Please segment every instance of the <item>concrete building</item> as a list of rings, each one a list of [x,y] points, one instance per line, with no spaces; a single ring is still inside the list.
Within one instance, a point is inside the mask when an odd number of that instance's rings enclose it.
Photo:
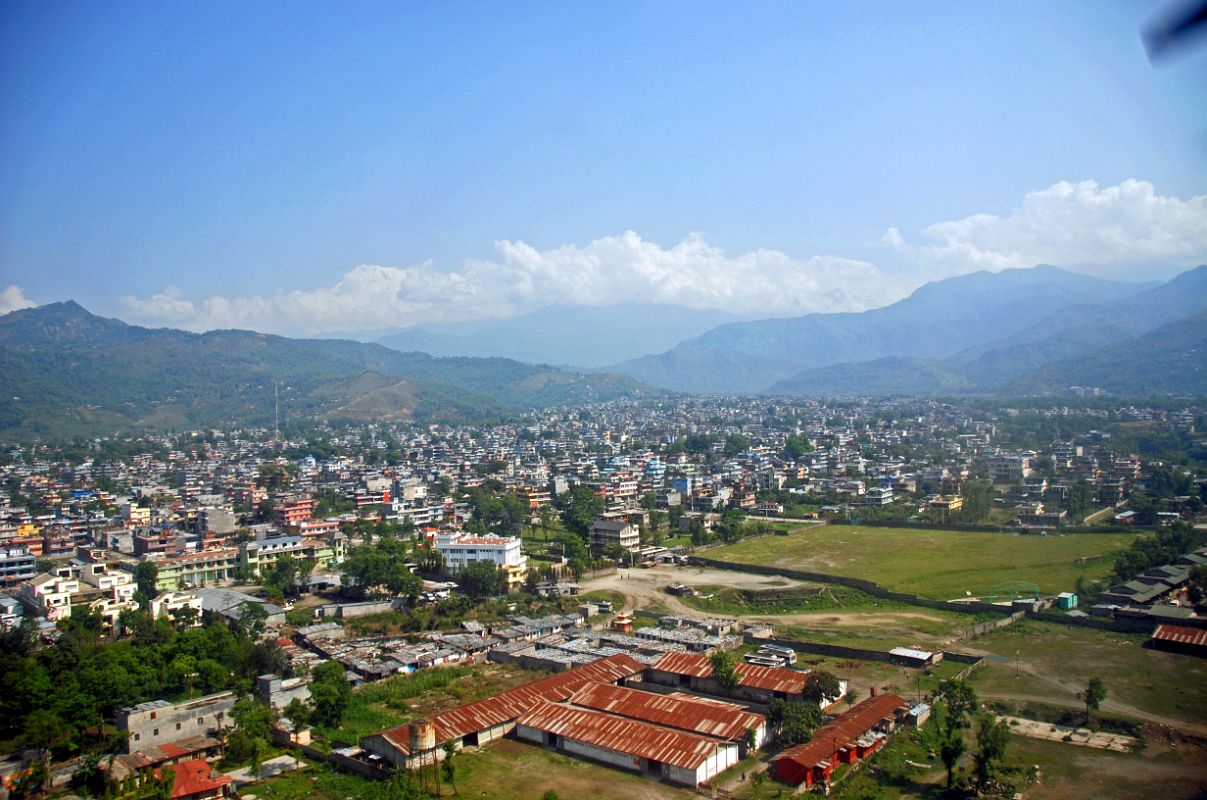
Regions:
[[[196,736],[216,734],[231,726],[230,713],[235,703],[235,693],[227,691],[175,704],[162,700],[151,701],[120,710],[116,714],[116,723],[118,730],[127,731],[126,752],[128,753]]]
[[[20,585],[19,599],[37,615],[53,622],[70,617],[72,608],[72,597],[80,592],[80,581],[64,570],[65,574],[57,574],[43,573]]]
[[[599,518],[593,524],[591,530],[591,539],[592,549],[597,553],[602,553],[611,545],[618,544],[626,550],[634,550],[640,546],[640,528],[625,518]]]
[[[522,585],[527,574],[527,557],[522,552],[521,539],[514,537],[503,537],[491,535],[474,535],[458,532],[447,534],[441,534],[436,537],[436,548],[450,574],[456,575],[469,563],[484,561],[492,564],[505,572],[508,591],[516,590]]]
[[[309,677],[285,678],[272,674],[258,676],[256,687],[256,697],[262,703],[274,709],[280,710],[285,708],[294,698],[304,702],[310,699]]]
[[[197,594],[190,592],[164,592],[153,599],[151,603],[151,612],[153,620],[165,617],[173,619],[186,609],[192,610],[194,617],[194,626],[200,625],[203,608],[202,598]]]
[[[13,547],[11,548],[0,549],[0,587],[11,587],[33,578],[36,574],[36,556],[26,547]]]

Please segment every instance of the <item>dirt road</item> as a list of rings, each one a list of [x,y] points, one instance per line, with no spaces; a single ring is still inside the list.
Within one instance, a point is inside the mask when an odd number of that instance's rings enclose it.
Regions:
[[[801,585],[800,582],[779,576],[767,576],[741,572],[693,567],[659,566],[648,568],[621,569],[611,575],[583,581],[583,591],[602,590],[618,591],[626,596],[625,609],[634,610],[653,605],[668,607],[673,613],[693,617],[705,617],[709,615],[685,604],[665,590],[669,584],[680,583],[692,586],[721,586],[752,590],[785,588]]]

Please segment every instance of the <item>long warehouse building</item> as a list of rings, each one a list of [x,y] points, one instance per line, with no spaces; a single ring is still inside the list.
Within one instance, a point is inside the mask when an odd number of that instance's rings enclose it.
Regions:
[[[567,753],[694,788],[710,779],[739,760],[739,746],[735,743],[578,707],[546,702],[531,710],[516,722],[516,735],[520,739],[542,744]]]

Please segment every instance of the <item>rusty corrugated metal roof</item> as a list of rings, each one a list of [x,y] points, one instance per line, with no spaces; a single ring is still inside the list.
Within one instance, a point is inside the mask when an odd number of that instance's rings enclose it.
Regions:
[[[801,694],[808,679],[808,671],[780,668],[766,667],[745,663],[738,663],[733,667],[741,686],[781,692],[788,694]],[[691,653],[667,653],[653,666],[656,670],[700,678],[708,678],[714,676],[709,657]]]
[[[748,711],[734,704],[700,701],[677,695],[663,695],[609,684],[594,683],[585,686],[569,699],[572,705],[608,712],[612,714],[736,742],[744,739],[747,731],[763,726],[767,720],[763,715]]]
[[[1158,626],[1152,635],[1153,639],[1181,644],[1203,647],[1207,646],[1207,630],[1181,626],[1163,624]]]
[[[726,742],[635,720],[612,716],[598,711],[546,702],[540,704],[519,718],[518,724],[616,752],[644,758],[694,771]]]
[[[867,698],[843,714],[815,731],[810,741],[787,749],[775,757],[774,761],[790,760],[806,768],[811,768],[832,759],[835,753],[848,746],[861,736],[865,734],[887,717],[894,715],[897,710],[908,707],[907,702],[900,696],[887,693]]]
[[[598,682],[612,683],[644,672],[644,665],[625,654],[618,654],[561,672],[466,705],[431,716],[428,720],[434,725],[437,744],[514,720],[541,702],[566,700],[586,684]],[[378,733],[403,753],[410,754],[410,724],[382,731]]]

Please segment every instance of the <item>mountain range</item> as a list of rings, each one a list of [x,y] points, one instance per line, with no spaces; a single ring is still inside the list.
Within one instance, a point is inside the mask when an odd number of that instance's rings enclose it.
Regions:
[[[813,314],[794,318],[725,322],[659,353],[628,360],[608,370],[562,368],[499,357],[443,357],[343,339],[295,339],[235,329],[198,333],[141,327],[91,314],[72,300],[0,315],[0,435],[70,435],[273,423],[277,399],[283,420],[321,419],[489,422],[528,410],[676,391],[789,395],[840,395],[1045,394],[1085,385],[1118,394],[1207,393],[1207,265],[1160,284],[1119,283],[1043,266],[1031,269],[967,275],[927,284],[899,303],[861,313]],[[709,325],[709,313],[650,306],[601,308],[553,307],[513,323],[510,332],[525,331],[534,353],[556,356],[588,353],[593,338],[612,338],[634,348],[642,336],[650,344],[675,338],[673,321],[688,327]],[[492,322],[472,334],[483,348],[502,328]],[[570,338],[575,319],[581,319],[576,342],[538,342],[542,324],[548,339]],[[393,339],[402,347],[419,342]]]
[[[1114,282],[1043,265],[1034,268],[975,273],[926,284],[898,303],[861,313],[813,314],[792,318],[729,323],[683,342],[668,351],[615,365],[610,368],[656,387],[702,393],[841,394],[907,394],[978,393],[1030,386],[1032,391],[1053,391],[1061,388],[1027,371],[1124,342],[1168,323],[1207,310],[1207,267],[1195,268],[1162,285]]]
[[[433,421],[490,421],[521,410],[598,401],[646,392],[635,380],[615,374],[574,372],[498,358],[438,358],[422,353],[401,353],[380,345],[341,340],[302,340],[238,330],[224,330],[198,334],[170,329],[149,329],[94,315],[73,301],[12,312],[0,320],[0,433],[60,435],[151,429],[162,430],[243,424],[272,425],[277,394],[284,419],[411,419]]]
[[[625,304],[604,306],[552,305],[511,319],[476,325],[461,323],[444,325],[437,328],[412,328],[377,338],[376,342],[400,351],[421,351],[437,356],[503,357],[531,363],[569,365],[581,368],[597,368],[673,347],[683,340],[702,334],[720,324],[738,319],[736,315],[716,310],[699,310],[681,306],[648,304]]]

